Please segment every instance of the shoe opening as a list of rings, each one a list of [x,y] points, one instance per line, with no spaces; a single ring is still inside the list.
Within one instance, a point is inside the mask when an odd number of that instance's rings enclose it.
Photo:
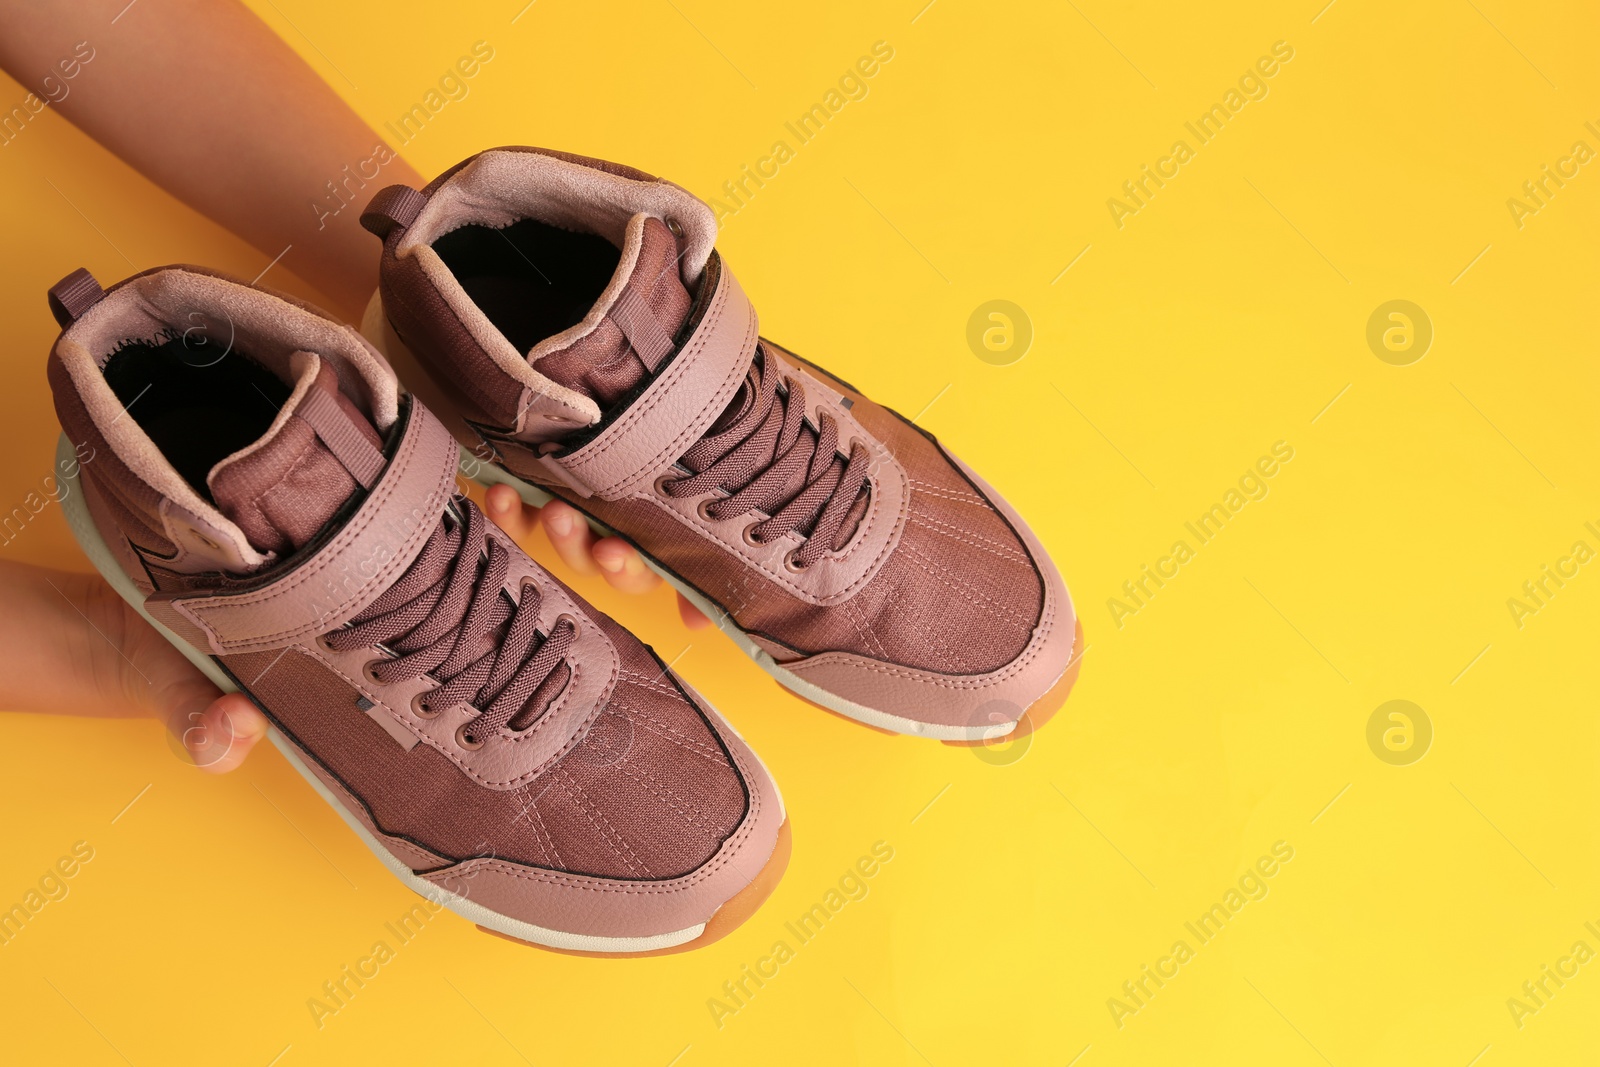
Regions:
[[[432,247],[471,299],[517,351],[526,354],[543,339],[573,327],[584,318],[613,277],[620,259],[620,250],[603,236],[567,230],[529,218],[501,228],[475,224],[465,225],[433,241]]]
[[[129,418],[141,428],[181,476],[203,498],[214,503],[206,478],[218,462],[263,437],[290,395],[291,387],[260,363],[235,348],[225,349],[214,341],[194,344],[183,336],[161,342],[131,341],[118,348],[105,363],[103,375]]]

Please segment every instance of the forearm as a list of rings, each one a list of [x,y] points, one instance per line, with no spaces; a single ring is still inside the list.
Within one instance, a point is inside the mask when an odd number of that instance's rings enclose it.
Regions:
[[[368,196],[387,183],[420,184],[420,178],[272,31],[241,3],[214,0],[96,0],[44,3],[0,0],[0,65],[67,119],[178,198],[245,239],[263,253],[263,268],[288,247],[280,263],[320,290],[335,306],[329,309],[354,321],[375,284],[377,245],[356,219]]]
[[[0,710],[46,712],[67,708],[77,713],[119,716],[140,715],[141,693],[129,689],[124,673],[136,681],[137,675],[119,670],[118,656],[128,640],[124,612],[109,589],[89,575],[51,570],[0,560],[0,596],[8,609],[0,615],[0,648],[4,649],[4,670],[0,672]]]

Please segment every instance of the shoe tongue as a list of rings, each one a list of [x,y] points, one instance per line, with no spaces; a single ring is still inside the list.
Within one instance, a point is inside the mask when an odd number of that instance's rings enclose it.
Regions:
[[[370,488],[383,468],[382,439],[368,419],[340,392],[334,365],[313,353],[301,351],[291,356],[290,367],[295,379],[294,390],[265,434],[255,442],[216,463],[206,480],[218,510],[238,525],[252,546],[260,552],[289,552],[309,543],[359,489]]]
[[[537,344],[529,355],[530,363],[544,376],[595,401],[603,411],[624,397],[661,364],[691,308],[693,299],[681,280],[677,241],[659,218],[637,213],[626,228],[622,254],[612,279],[584,319],[585,323],[598,319],[594,326],[568,341],[571,329]]]

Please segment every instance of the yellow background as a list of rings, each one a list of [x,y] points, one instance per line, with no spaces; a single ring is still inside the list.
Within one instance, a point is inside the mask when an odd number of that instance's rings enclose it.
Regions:
[[[765,1062],[1132,1064],[1555,1064],[1593,1062],[1600,1016],[1600,962],[1591,962],[1519,1029],[1505,1003],[1600,923],[1595,708],[1600,563],[1591,563],[1519,630],[1506,602],[1600,523],[1595,300],[1600,163],[1591,163],[1519,230],[1505,202],[1600,124],[1593,5],[1466,0],[1138,5],[1089,0],[1022,7],[952,0],[794,5],[647,0],[618,9],[564,0],[498,4],[272,2],[251,4],[375,127],[402,114],[478,39],[496,55],[403,152],[426,175],[493,144],[533,143],[626,161],[713,197],[881,39],[895,50],[869,86],[725,225],[720,245],[761,310],[764,332],[911,416],[953,446],[1019,507],[1052,551],[1078,602],[1090,642],[1077,692],[1029,748],[986,763],[969,750],[881,735],[813,710],[777,687],[720,635],[683,631],[666,590],[640,601],[576,583],[670,658],[752,741],[784,788],[796,839],[787,879],[747,926],[705,951],[642,961],[583,960],[515,946],[441,915],[319,1031],[305,1003],[415,902],[273,750],[219,780],[180,765],[154,724],[24,715],[0,716],[0,903],[8,906],[79,839],[96,857],[0,954],[0,1037],[6,1062],[134,1063],[607,1062],[654,1065]],[[0,398],[0,501],[19,500],[49,472],[56,431],[41,364],[54,333],[43,288],[80,263],[108,282],[150,265],[192,260],[253,277],[266,258],[168,197],[51,113],[0,153],[8,373]],[[1282,39],[1295,58],[1121,230],[1105,203]],[[1136,615],[1116,626],[1106,604],[1280,439],[1295,459]],[[717,1027],[707,1005],[879,840],[895,857],[748,1005]],[[1003,368],[976,359],[964,337],[972,309],[994,298],[1025,308],[1036,334],[1024,359]],[[1366,347],[1368,315],[1397,297],[1425,308],[1436,336],[1420,363],[1390,367]],[[1391,698],[1423,707],[1436,735],[1421,762],[1392,767],[1367,748],[1367,718]],[[1295,855],[1209,945],[1184,930],[1279,840]],[[1119,1029],[1106,1002],[1183,937],[1197,954]],[[12,559],[82,567],[54,508],[3,551]]]

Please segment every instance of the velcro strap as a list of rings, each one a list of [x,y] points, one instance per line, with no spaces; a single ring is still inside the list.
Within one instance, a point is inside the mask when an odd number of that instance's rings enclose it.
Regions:
[[[454,492],[459,446],[442,423],[413,398],[393,460],[349,521],[320,549],[272,583],[235,594],[192,596],[156,594],[151,600],[169,599],[178,613],[198,626],[217,655],[276,649],[334,629],[362,611],[391,586],[418,555]]]
[[[619,417],[589,443],[569,454],[542,457],[553,474],[582,494],[612,501],[629,495],[668,469],[718,418],[743,381],[754,357],[758,335],[757,314],[736,279],[715,254],[708,264],[704,284],[716,286],[695,331],[669,365]]]

